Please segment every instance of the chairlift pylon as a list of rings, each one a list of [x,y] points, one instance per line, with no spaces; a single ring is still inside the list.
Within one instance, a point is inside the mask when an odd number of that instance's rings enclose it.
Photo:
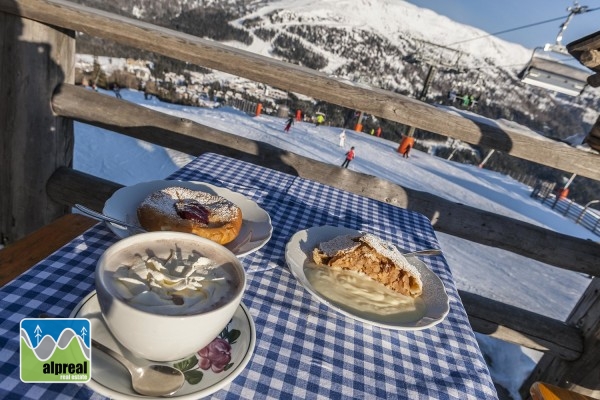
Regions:
[[[570,56],[565,46],[561,44],[563,34],[574,15],[580,14],[588,11],[588,6],[581,6],[575,1],[573,6],[566,9],[569,13],[565,21],[560,25],[560,29],[554,44],[549,43],[543,47],[536,47],[533,51],[532,55],[528,63],[519,75],[522,82],[539,87],[572,96],[577,96],[581,94],[587,85],[587,78],[592,74],[574,66],[566,63],[556,58],[556,55],[563,56]]]

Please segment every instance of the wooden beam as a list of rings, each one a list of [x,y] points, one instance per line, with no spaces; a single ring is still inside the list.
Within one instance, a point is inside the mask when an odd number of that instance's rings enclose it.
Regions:
[[[600,50],[600,31],[598,31],[567,44],[567,49],[570,54],[577,59],[584,65],[591,59],[594,59],[593,54]],[[596,72],[600,72],[600,64],[592,62],[588,67]]]
[[[59,217],[66,212],[63,206],[52,202],[45,193],[45,184],[51,173],[60,165],[71,165],[73,154],[73,134],[72,121],[53,115],[49,101],[57,84],[65,82],[74,83],[75,32],[67,32],[30,20],[25,20],[0,11],[0,120],[0,180],[2,187],[0,194],[0,237],[8,242],[16,240]]]
[[[584,395],[600,398],[600,278],[594,278],[566,321],[570,325],[577,326],[583,334],[583,354],[573,362],[559,358],[552,354],[545,354],[529,377],[525,380],[520,390],[521,394],[525,396],[529,387],[536,381],[542,381],[577,392]]]
[[[591,69],[593,69],[600,66],[600,51],[598,50],[590,50],[582,53],[580,57],[580,60],[582,64]]]
[[[52,99],[53,110],[57,114],[196,156],[206,152],[213,152],[306,178],[381,201],[422,213],[430,219],[436,230],[479,243],[503,249],[559,267],[593,275],[600,275],[600,266],[597,262],[597,256],[600,252],[600,244],[558,233],[524,222],[449,201],[434,195],[401,187],[389,181],[368,175],[342,169],[332,165],[295,154],[265,143],[251,140],[199,124],[195,122],[155,111],[136,104],[71,85],[62,85]]]
[[[67,214],[15,242],[0,250],[0,287],[4,285],[24,272],[40,261],[44,259],[59,248],[97,223],[97,221],[78,214]]]
[[[562,143],[539,137],[535,137],[504,126],[496,121],[469,114],[457,115],[445,109],[435,107],[403,95],[328,76],[324,73],[224,45],[218,42],[203,39],[180,32],[112,14],[62,0],[0,0],[0,10],[117,42],[267,84],[288,91],[296,92],[348,108],[361,110],[379,117],[450,137],[469,143],[499,150],[514,156],[600,181],[600,158],[595,154],[579,150]]]
[[[64,167],[59,167],[52,175],[48,181],[47,188],[48,195],[56,202],[72,207],[76,204],[81,204],[100,212],[102,211],[106,200],[117,190],[124,186],[119,184],[87,174],[83,172]]]
[[[536,350],[549,353],[556,357],[568,360],[574,360],[581,356],[583,349],[582,333],[576,328],[569,326],[563,322],[471,293],[459,291],[460,296],[468,315],[471,325],[475,331],[505,341]]]
[[[207,152],[213,152],[323,183],[364,196],[422,213],[429,218],[436,230],[479,243],[503,249],[559,267],[593,275],[600,274],[600,267],[597,262],[600,244],[558,233],[520,221],[453,202],[431,194],[405,188],[383,179],[351,171],[295,154],[265,143],[251,140],[205,126],[192,121],[175,117],[73,85],[62,85],[52,99],[53,109],[57,114],[190,154],[197,155]],[[65,201],[76,198],[79,188],[75,187]],[[63,186],[71,185],[65,176]]]
[[[600,151],[600,116],[599,116],[585,139],[585,142],[591,147],[599,151]],[[600,74],[596,74],[599,75],[600,77]]]

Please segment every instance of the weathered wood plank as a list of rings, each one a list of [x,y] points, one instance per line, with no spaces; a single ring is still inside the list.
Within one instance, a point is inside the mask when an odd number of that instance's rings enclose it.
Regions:
[[[48,181],[47,188],[48,194],[54,201],[72,208],[76,204],[82,204],[97,211],[101,212],[107,199],[117,190],[124,186],[119,184],[87,174],[83,172],[64,167],[59,167],[52,175]]]
[[[558,358],[551,354],[545,354],[541,359],[529,378],[525,380],[520,390],[522,394],[527,393],[527,389],[533,382],[542,381],[572,390],[578,393],[594,397],[600,399],[600,278],[594,278],[567,320],[568,324],[578,327],[582,331],[584,351],[581,357],[573,361],[569,361]]]
[[[476,242],[500,248],[560,267],[590,274],[600,274],[597,257],[600,252],[600,244],[554,232],[520,221],[455,203],[427,193],[404,188],[383,179],[343,169],[291,153],[262,142],[258,142],[214,129],[192,121],[175,117],[73,85],[62,85],[52,99],[53,109],[57,114],[190,154],[199,155],[205,152],[214,152],[320,182],[352,192],[419,212],[429,217],[436,230]]]
[[[600,273],[597,256],[600,252],[600,244],[554,232],[520,221],[452,202],[430,194],[401,187],[383,179],[351,171],[291,153],[262,142],[258,142],[224,132],[187,120],[154,111],[138,105],[71,85],[62,85],[52,99],[53,109],[57,114],[197,156],[206,152],[214,152],[294,175],[313,180],[345,190],[419,212],[428,217],[436,230],[476,242],[503,249],[559,267],[595,275]],[[76,198],[77,190],[73,190],[71,200]]]
[[[600,51],[598,50],[590,50],[582,53],[580,57],[580,60],[583,65],[591,69],[593,69],[600,66]]]
[[[230,47],[217,42],[202,39],[176,31],[108,13],[61,0],[0,0],[0,9],[19,15],[132,46],[274,86],[281,89],[299,93],[342,106],[363,111],[386,119],[458,139],[465,142],[503,151],[514,156],[600,181],[600,156],[576,149],[564,144],[541,138],[537,139],[512,129],[502,127],[495,121],[456,115],[400,94],[364,86],[345,80],[330,77],[320,72]]]
[[[74,238],[97,223],[97,221],[78,214],[67,214],[15,242],[0,250],[0,287],[4,285],[42,260]]]
[[[509,342],[539,351],[550,353],[554,356],[569,360],[574,360],[581,356],[583,349],[583,341],[581,333],[577,328],[570,326],[563,322],[471,293],[459,291],[460,296],[468,315],[471,325],[475,331]]]
[[[0,156],[1,163],[0,172],[0,236],[9,243],[52,221],[65,213],[64,206],[52,202],[46,194],[45,185],[48,178],[58,166],[72,164],[73,140],[72,121],[53,115],[49,101],[56,86],[63,82],[74,83],[74,64],[75,46],[74,33],[60,31],[55,28],[30,20],[24,20],[13,15],[0,12],[0,78]]]
[[[599,151],[600,151],[600,116],[599,116],[585,139],[585,142],[591,147]],[[600,74],[596,74],[599,76],[600,78]],[[600,85],[600,79],[599,81],[599,87]]]
[[[597,72],[600,72],[600,65],[597,63],[592,63],[591,65],[587,65],[586,58],[599,50],[600,50],[600,31],[596,32],[576,40],[570,43],[566,46],[569,53],[574,57],[579,60],[582,64],[587,66]]]

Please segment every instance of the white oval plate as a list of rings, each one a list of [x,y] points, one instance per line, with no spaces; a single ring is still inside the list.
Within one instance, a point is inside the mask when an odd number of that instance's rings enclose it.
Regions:
[[[255,325],[246,307],[241,303],[227,327],[228,334],[234,332],[235,340],[231,344],[231,367],[216,374],[211,370],[202,371],[194,361],[194,357],[199,361],[200,357],[196,354],[192,355],[187,359],[176,362],[164,363],[185,369],[186,381],[181,389],[174,395],[169,397],[180,399],[198,399],[216,392],[232,382],[244,369],[248,363],[254,351],[256,339]],[[133,399],[148,398],[133,391],[129,372],[115,360],[92,347],[92,368],[90,381],[84,384],[91,389],[105,396],[115,399],[129,400]],[[143,365],[154,363],[144,359],[137,358],[121,346],[111,334],[103,320],[95,290],[82,300],[70,314],[70,318],[86,318],[90,320],[92,337],[99,342],[114,350],[131,361]],[[199,376],[201,371],[202,376],[198,383],[193,383]],[[224,338],[229,341],[227,334]]]
[[[223,197],[235,204],[242,210],[243,221],[240,232],[235,240],[224,246],[230,250],[237,256],[241,257],[251,253],[261,248],[270,240],[273,230],[269,214],[254,202],[241,194],[232,191],[228,189],[201,182],[169,180],[156,180],[125,187],[116,191],[105,203],[103,210],[104,214],[129,223],[139,225],[137,214],[137,207],[147,196],[154,192],[168,187],[179,186],[198,191],[202,191]],[[136,234],[111,223],[107,223],[108,228],[119,237],[124,238]]]
[[[326,296],[315,289],[306,276],[304,269],[306,261],[312,262],[312,251],[321,242],[330,240],[337,236],[349,234],[360,234],[358,230],[343,227],[321,226],[300,231],[294,234],[286,245],[286,260],[293,275],[309,292],[321,302],[345,315],[369,324],[385,328],[397,330],[422,330],[433,326],[443,321],[449,311],[449,299],[441,279],[421,261],[414,257],[407,257],[408,261],[419,270],[423,284],[423,294],[420,296],[425,306],[425,314],[417,320],[407,320],[400,309],[396,320],[391,320],[370,313],[362,312],[338,302],[331,301]]]

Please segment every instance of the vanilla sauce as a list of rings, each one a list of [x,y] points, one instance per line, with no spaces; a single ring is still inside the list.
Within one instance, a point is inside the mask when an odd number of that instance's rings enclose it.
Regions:
[[[351,314],[380,323],[393,324],[417,321],[425,315],[426,307],[422,297],[413,298],[394,291],[366,276],[357,272],[322,266],[307,261],[304,266],[304,273],[312,287],[322,296],[338,307]]]

